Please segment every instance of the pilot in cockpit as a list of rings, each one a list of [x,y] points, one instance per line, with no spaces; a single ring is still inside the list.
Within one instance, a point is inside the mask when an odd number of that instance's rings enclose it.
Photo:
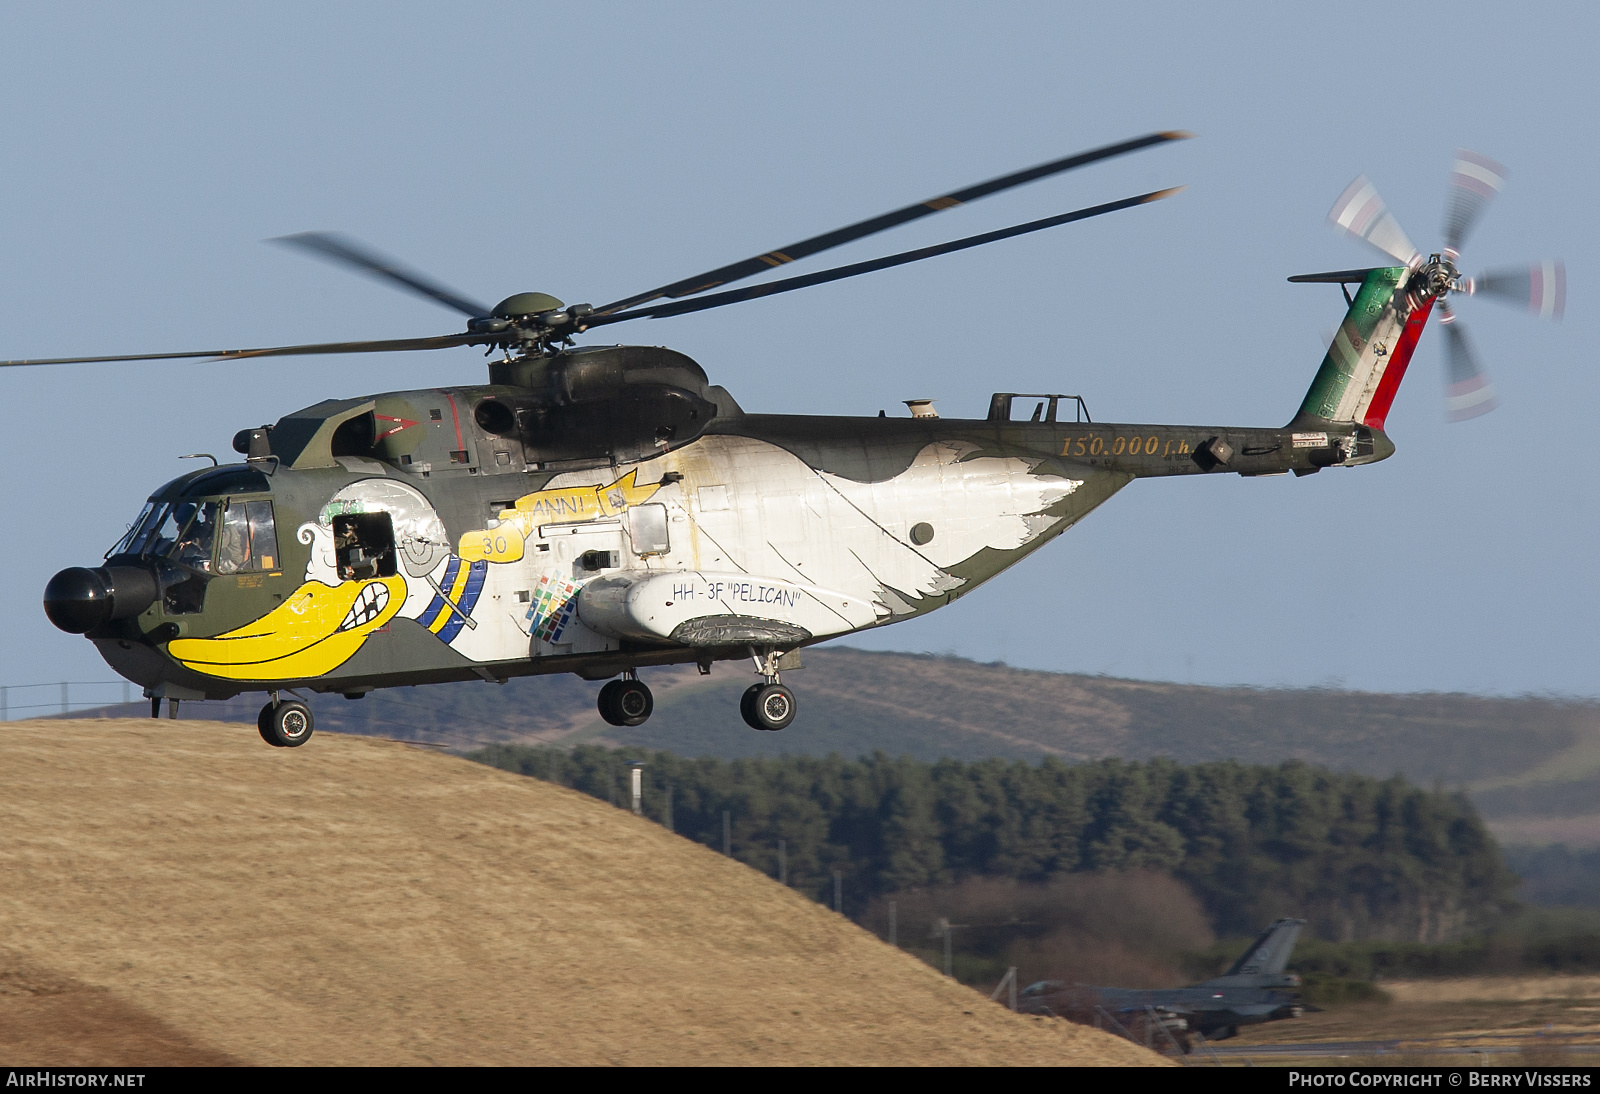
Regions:
[[[206,572],[211,570],[212,549],[215,535],[215,503],[206,503],[183,533],[173,557],[180,565]]]

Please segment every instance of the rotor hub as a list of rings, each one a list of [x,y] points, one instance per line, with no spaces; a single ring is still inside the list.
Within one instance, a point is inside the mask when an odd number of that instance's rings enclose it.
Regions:
[[[1431,255],[1418,271],[1415,279],[1426,294],[1441,298],[1450,292],[1458,292],[1469,291],[1453,261],[1453,256],[1447,253]]]

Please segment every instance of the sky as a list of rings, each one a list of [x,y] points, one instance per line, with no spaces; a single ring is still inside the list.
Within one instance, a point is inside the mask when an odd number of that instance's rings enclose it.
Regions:
[[[1423,250],[1437,248],[1452,150],[1467,146],[1510,166],[1510,180],[1465,249],[1466,270],[1564,256],[1569,271],[1568,318],[1554,325],[1477,298],[1459,304],[1503,405],[1472,423],[1444,422],[1439,332],[1428,331],[1388,420],[1397,455],[1377,466],[1254,481],[1226,475],[1135,482],[1066,535],[950,608],[848,642],[1056,670],[1202,683],[1595,696],[1598,512],[1587,449],[1596,400],[1594,279],[1598,7],[1461,2],[1422,13],[1387,4],[390,4],[8,5],[0,15],[0,358],[165,351],[454,333],[459,315],[260,241],[295,231],[338,228],[398,255],[469,295],[493,300],[526,289],[597,304],[996,175],[1156,129],[1197,135],[941,214],[809,261],[795,273],[958,237],[1167,186],[1187,186],[1175,199],[891,271],[693,316],[636,323],[615,336],[688,352],[750,412],[869,414],[924,396],[949,417],[982,417],[992,390],[1082,393],[1096,421],[1278,426],[1293,416],[1344,307],[1335,287],[1288,285],[1287,275],[1370,264],[1370,253],[1326,228],[1326,211],[1354,175],[1367,173]],[[51,628],[39,607],[43,585],[60,567],[95,564],[155,487],[190,468],[182,453],[228,454],[233,433],[326,398],[484,380],[479,351],[246,362],[89,365],[1,372],[0,685],[114,678],[87,641]]]

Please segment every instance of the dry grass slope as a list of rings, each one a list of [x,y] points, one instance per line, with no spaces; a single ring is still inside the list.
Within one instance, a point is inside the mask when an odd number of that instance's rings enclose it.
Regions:
[[[242,725],[160,720],[9,723],[0,730],[0,932],[1,1053],[14,1063],[242,1062],[316,1064],[695,1064],[1141,1064],[1161,1061],[1138,1047],[1082,1027],[1010,1014],[822,908],[736,863],[591,798],[447,756],[384,741],[321,734],[302,750],[271,750]],[[94,1042],[71,1034],[72,1023],[116,1031]]]

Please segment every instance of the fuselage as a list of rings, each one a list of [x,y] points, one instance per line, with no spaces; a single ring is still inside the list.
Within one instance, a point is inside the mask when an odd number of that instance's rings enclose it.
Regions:
[[[1027,988],[1018,1008],[1024,1013],[1049,1014],[1092,1024],[1097,1016],[1110,1016],[1124,1022],[1131,1016],[1153,1015],[1179,1031],[1195,1031],[1211,1041],[1232,1037],[1240,1027],[1303,1016],[1304,1006],[1298,993],[1268,987],[1201,985],[1170,989],[1119,989],[1045,981]]]
[[[1135,478],[1219,472],[1266,476],[1383,459],[1393,448],[1381,432],[1355,423],[1323,428],[1248,429],[1051,421],[1040,399],[1034,420],[1013,421],[999,397],[989,419],[745,415],[721,389],[693,386],[691,375],[678,387],[655,387],[610,409],[529,403],[526,386],[507,385],[410,391],[320,404],[280,420],[267,437],[240,438],[251,459],[186,475],[161,488],[102,570],[116,610],[87,632],[112,667],[153,695],[187,700],[299,687],[352,694],[397,685],[572,671],[597,680],[644,665],[745,658],[755,649],[782,651],[924,614],[964,594],[1052,540]],[[147,605],[122,596],[119,574],[141,588],[155,577]],[[687,357],[671,354],[656,370],[699,373]]]

